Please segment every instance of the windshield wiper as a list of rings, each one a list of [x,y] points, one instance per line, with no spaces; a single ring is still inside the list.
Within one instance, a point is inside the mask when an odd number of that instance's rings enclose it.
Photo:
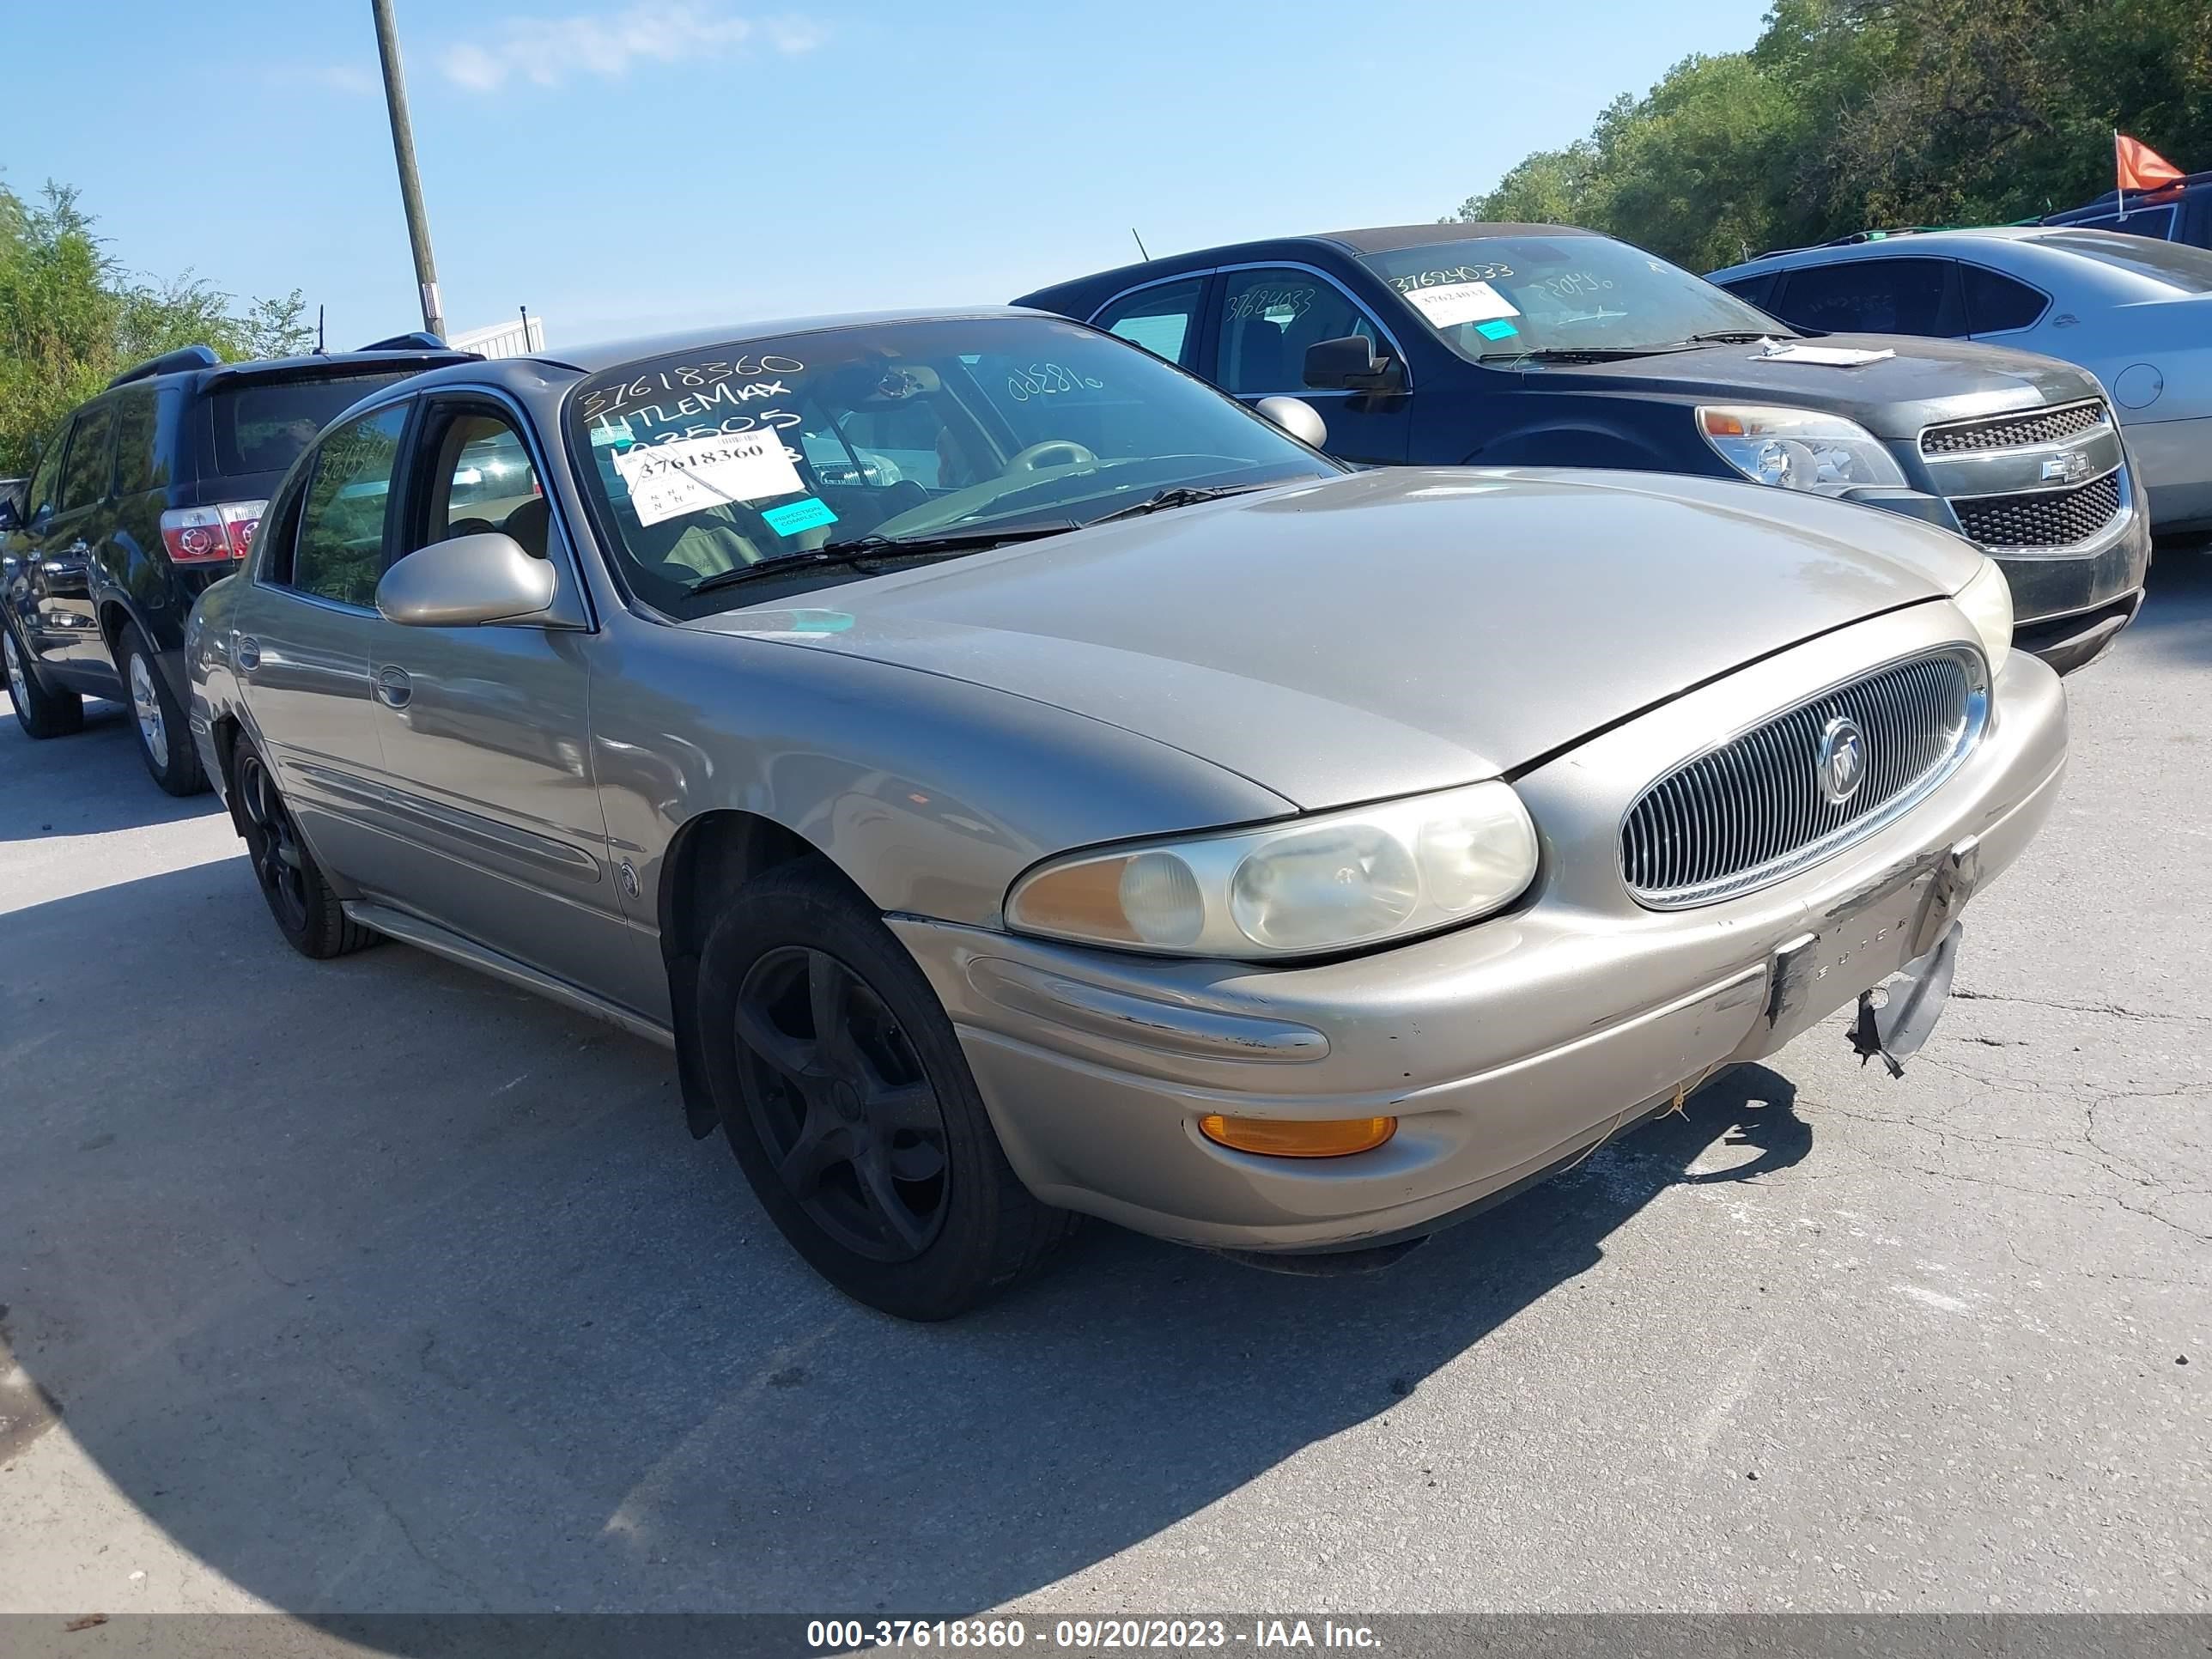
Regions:
[[[1086,524],[1094,526],[1241,494],[1268,487],[1263,483],[1221,486],[1171,486],[1160,490],[1148,497],[1090,520]]]
[[[980,528],[908,537],[869,534],[716,573],[692,585],[687,598],[757,579],[811,569],[847,566],[863,568],[877,562],[910,557],[941,556],[985,550],[996,546],[1066,533],[1080,526],[1072,520],[990,529]]]
[[[1778,328],[1762,331],[1732,330],[1698,333],[1688,337],[1679,344],[1733,343],[1754,343],[1765,339],[1790,338],[1796,337],[1787,331]]]
[[[1550,347],[1481,354],[1474,360],[1480,362],[1592,362],[1632,359],[1684,349],[1680,344],[1632,347]]]

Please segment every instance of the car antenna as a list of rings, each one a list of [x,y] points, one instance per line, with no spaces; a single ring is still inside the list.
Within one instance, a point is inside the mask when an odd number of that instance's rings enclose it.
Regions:
[[[327,355],[325,331],[325,307],[319,303],[318,309],[317,339],[316,355]]]
[[[1139,249],[1141,258],[1149,263],[1150,256],[1136,228],[1133,226],[1131,229],[1131,234]]]

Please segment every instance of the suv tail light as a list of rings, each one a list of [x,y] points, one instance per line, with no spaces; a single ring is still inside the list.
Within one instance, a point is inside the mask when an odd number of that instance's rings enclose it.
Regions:
[[[163,541],[173,563],[203,566],[245,559],[250,550],[252,540],[268,504],[265,501],[220,503],[215,506],[165,510],[159,524]]]

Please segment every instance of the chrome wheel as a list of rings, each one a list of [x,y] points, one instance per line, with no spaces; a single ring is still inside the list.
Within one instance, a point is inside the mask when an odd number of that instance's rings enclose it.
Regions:
[[[0,633],[0,641],[4,641],[4,651],[7,675],[11,697],[17,708],[24,708],[28,697],[27,671],[12,634]]]
[[[769,951],[755,962],[738,990],[734,1011],[740,1060],[747,1072],[746,1105],[753,1126],[784,1187],[812,1221],[845,1248],[876,1261],[899,1262],[921,1255],[943,1229],[949,1190],[945,1122],[934,1091],[909,1039],[881,997],[845,963],[823,951],[793,945]]]
[[[249,859],[258,881],[283,925],[293,933],[306,928],[309,913],[304,854],[296,830],[269,774],[258,756],[249,753],[240,761],[237,781],[241,811],[245,818]]]
[[[169,750],[161,705],[145,655],[133,649],[130,655],[130,692],[141,736],[149,756],[158,770],[167,768]]]

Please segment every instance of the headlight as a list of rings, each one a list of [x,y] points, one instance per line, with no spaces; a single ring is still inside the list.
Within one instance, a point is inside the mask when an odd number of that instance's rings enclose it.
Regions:
[[[1954,601],[1972,625],[1987,656],[1992,677],[2002,670],[2011,646],[2014,621],[2012,599],[2004,573],[1996,563],[1984,557],[1979,570],[1956,595]]]
[[[1809,410],[1761,406],[1701,406],[1695,410],[1698,428],[1708,443],[1735,469],[1752,480],[1789,489],[1832,494],[1852,485],[1903,485],[1906,482],[1896,461],[1876,438],[1852,421]]]
[[[1018,879],[1007,898],[1007,923],[1019,932],[1152,953],[1245,958],[1322,954],[1431,932],[1492,912],[1523,891],[1535,873],[1538,848],[1533,826],[1515,791],[1504,782],[1487,782],[1437,793],[1241,831],[1118,847],[1054,860]]]

